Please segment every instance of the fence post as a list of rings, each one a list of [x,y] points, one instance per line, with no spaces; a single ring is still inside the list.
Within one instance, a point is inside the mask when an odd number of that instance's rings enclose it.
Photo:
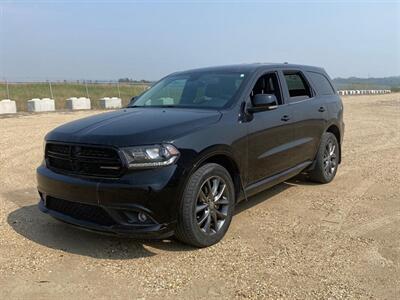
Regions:
[[[52,99],[54,100],[52,88],[51,83],[51,81],[48,81],[49,85],[50,92],[51,98]]]
[[[87,82],[88,81],[84,80],[85,84],[86,94],[87,98],[89,98],[89,96]]]
[[[119,98],[121,99],[120,87],[119,86],[119,81],[117,81],[117,85],[118,93]]]
[[[5,83],[6,81],[6,87],[7,99],[10,99],[9,88],[8,84],[8,80],[6,78]]]

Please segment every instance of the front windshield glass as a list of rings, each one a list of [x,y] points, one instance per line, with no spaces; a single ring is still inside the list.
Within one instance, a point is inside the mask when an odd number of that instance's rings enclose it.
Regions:
[[[222,73],[203,72],[178,75],[172,75],[165,78],[159,82],[154,86],[136,99],[129,107],[178,107],[201,108],[213,108],[217,109],[225,107],[229,105],[245,78],[245,74],[230,72]]]

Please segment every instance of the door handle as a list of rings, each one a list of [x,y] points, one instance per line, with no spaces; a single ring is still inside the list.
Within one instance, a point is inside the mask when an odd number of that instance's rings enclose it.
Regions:
[[[285,115],[281,117],[281,120],[286,122],[287,121],[291,120],[290,119],[290,116],[286,115]]]
[[[320,112],[325,112],[326,108],[325,110],[325,107],[321,106],[318,110]]]

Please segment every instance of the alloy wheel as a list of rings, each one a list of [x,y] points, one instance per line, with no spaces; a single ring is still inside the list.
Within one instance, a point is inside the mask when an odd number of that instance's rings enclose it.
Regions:
[[[331,176],[333,175],[336,169],[337,165],[337,148],[335,144],[332,140],[329,140],[325,147],[323,159],[324,171],[326,175]]]
[[[196,204],[195,215],[199,228],[206,234],[212,235],[218,232],[223,226],[228,215],[229,203],[227,185],[223,178],[216,176],[212,176],[204,181],[199,191]]]

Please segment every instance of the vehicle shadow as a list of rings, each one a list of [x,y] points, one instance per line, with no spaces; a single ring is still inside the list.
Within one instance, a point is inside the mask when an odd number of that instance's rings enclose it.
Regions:
[[[5,199],[16,204],[19,208],[9,213],[7,220],[8,224],[19,234],[29,240],[46,247],[70,253],[101,259],[132,259],[157,255],[157,250],[182,252],[183,251],[196,251],[196,248],[180,243],[174,239],[156,240],[138,240],[99,234],[92,232],[83,230],[56,220],[49,216],[39,211],[37,205],[38,197],[35,189],[28,189],[26,190],[17,190],[13,192],[4,194]],[[248,201],[243,201],[238,204],[235,209],[235,214],[239,214],[245,210],[264,202],[295,185],[302,184],[308,184],[295,177],[289,181],[281,183],[267,190],[249,198]]]
[[[315,186],[320,184],[312,182],[308,179],[307,174],[300,174],[288,180],[278,184],[255,195],[248,198],[248,201],[245,200],[237,204],[235,211],[235,215],[240,213],[252,207],[257,205],[262,202],[268,201],[269,199],[290,188],[296,186],[304,186],[302,185],[311,186]]]
[[[6,200],[15,203],[19,208],[8,214],[7,219],[8,224],[19,234],[25,238],[33,242],[46,247],[74,254],[91,257],[98,259],[132,259],[157,255],[157,250],[170,251],[195,251],[196,249],[172,239],[160,240],[139,240],[99,234],[77,228],[73,226],[56,220],[40,211],[37,206],[38,197],[37,192],[33,189],[19,190],[2,195]]]
[[[244,211],[263,202],[265,202],[269,200],[269,199],[291,187],[293,185],[286,182],[283,182],[257,194],[248,198],[248,201],[244,200],[238,203],[235,208],[235,215],[239,214]]]
[[[297,185],[314,186],[318,186],[322,184],[318,183],[317,183],[310,180],[307,174],[303,173],[300,174],[292,178],[285,182],[291,185]]]

